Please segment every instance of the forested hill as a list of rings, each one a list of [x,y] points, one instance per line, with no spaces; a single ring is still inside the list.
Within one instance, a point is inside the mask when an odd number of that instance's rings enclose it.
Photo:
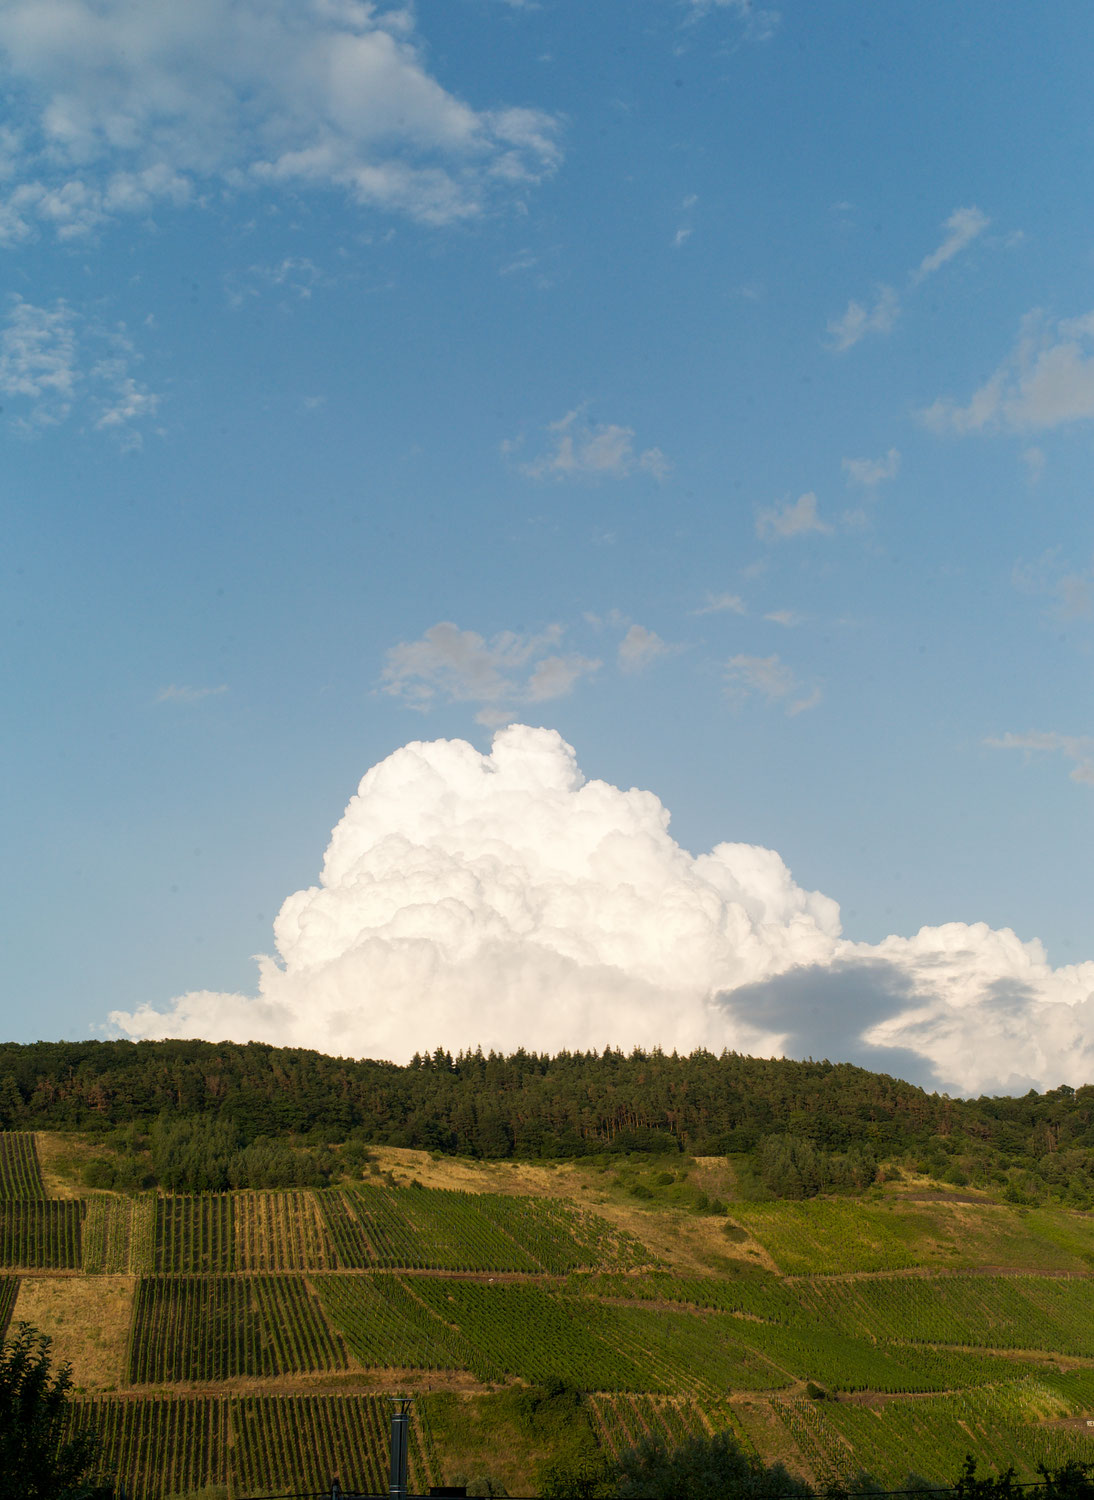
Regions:
[[[636,1052],[488,1055],[435,1053],[404,1066],[250,1043],[96,1041],[0,1045],[0,1128],[109,1129],[152,1120],[212,1115],[231,1124],[243,1141],[292,1135],[318,1142],[351,1139],[480,1157],[556,1158],[613,1151],[684,1150],[694,1155],[746,1153],[774,1135],[789,1135],[827,1153],[862,1148],[881,1158],[917,1154],[937,1174],[959,1156],[959,1172],[1002,1162],[1029,1166],[1047,1181],[1088,1175],[1094,1148],[1094,1085],[1013,1099],[954,1100],[851,1065],[751,1058],[735,1054]]]

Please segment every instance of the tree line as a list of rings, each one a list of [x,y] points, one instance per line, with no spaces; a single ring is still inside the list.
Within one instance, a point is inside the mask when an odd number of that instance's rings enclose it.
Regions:
[[[859,1187],[873,1180],[873,1162],[896,1160],[955,1185],[994,1186],[1013,1202],[1033,1202],[1049,1197],[1083,1208],[1094,1207],[1094,1086],[969,1100],[950,1098],[850,1064],[753,1058],[732,1052],[592,1051],[555,1054],[434,1051],[416,1055],[409,1064],[331,1057],[312,1051],[267,1045],[168,1040],[0,1044],[0,1128],[115,1132],[136,1127],[168,1133],[185,1121],[216,1119],[225,1131],[223,1155],[237,1162],[225,1185],[287,1185],[314,1181],[338,1164],[320,1152],[333,1143],[384,1144],[480,1158],[558,1159],[631,1153],[740,1156],[750,1162],[759,1190],[792,1196]],[[262,1163],[277,1182],[253,1181]],[[208,1142],[203,1130],[193,1148],[200,1154]]]

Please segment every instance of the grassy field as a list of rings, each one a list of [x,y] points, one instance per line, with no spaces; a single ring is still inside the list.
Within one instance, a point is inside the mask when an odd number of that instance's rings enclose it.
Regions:
[[[81,1187],[81,1141],[0,1135],[0,1322],[27,1320],[54,1337],[56,1357],[70,1361],[81,1407],[104,1433],[104,1467],[117,1471],[133,1500],[204,1493],[236,1499],[330,1484],[385,1487],[389,1394],[413,1395],[411,1484],[470,1482],[534,1494],[540,1468],[554,1459],[623,1450],[648,1433],[671,1439],[728,1428],[747,1446],[820,1482],[866,1470],[895,1485],[911,1470],[935,1480],[954,1477],[966,1453],[1032,1474],[1039,1462],[1094,1457],[1094,1217],[1061,1209],[1026,1209],[904,1182],[858,1199],[757,1203],[734,1198],[732,1166],[711,1160],[661,1174],[647,1161],[616,1167],[452,1161],[389,1148],[378,1154],[384,1174],[323,1189],[183,1195],[92,1193]],[[727,1212],[697,1210],[697,1189],[717,1188]],[[635,1199],[634,1183],[664,1179],[660,1200]]]

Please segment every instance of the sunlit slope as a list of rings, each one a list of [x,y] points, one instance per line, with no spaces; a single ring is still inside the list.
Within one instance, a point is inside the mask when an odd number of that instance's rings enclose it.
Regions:
[[[821,1481],[865,1467],[894,1483],[912,1469],[932,1478],[951,1478],[967,1452],[1026,1471],[1071,1457],[1094,1460],[1094,1216],[1061,1209],[1025,1209],[906,1183],[860,1198],[748,1204],[734,1199],[725,1163],[698,1162],[685,1169],[726,1195],[716,1214],[681,1206],[684,1175],[641,1164],[651,1192],[635,1197],[632,1174],[594,1166],[484,1164],[383,1149],[362,1178],[326,1189],[180,1195],[87,1193],[79,1187],[79,1150],[67,1179],[50,1150],[43,1177],[33,1135],[0,1136],[0,1319],[27,1319],[51,1334],[105,1435],[105,1456],[136,1495],[169,1496],[213,1484],[238,1497],[328,1484],[332,1472],[363,1488],[383,1480],[387,1392],[413,1393],[412,1483],[417,1487],[485,1474],[512,1492],[530,1493],[545,1459],[599,1446],[616,1452],[649,1431],[672,1437],[729,1426],[746,1444]]]

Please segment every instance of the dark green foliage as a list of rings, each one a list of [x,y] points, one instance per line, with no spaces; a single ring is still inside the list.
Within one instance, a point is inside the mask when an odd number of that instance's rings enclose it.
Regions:
[[[209,1121],[210,1130],[162,1136],[159,1153],[166,1174],[178,1188],[307,1186],[337,1170],[361,1170],[329,1149],[332,1142],[382,1143],[478,1157],[558,1158],[646,1153],[734,1154],[747,1158],[768,1138],[790,1137],[808,1146],[822,1164],[823,1191],[854,1190],[872,1178],[871,1162],[895,1156],[950,1183],[987,1187],[1014,1202],[1035,1203],[1047,1197],[1077,1208],[1094,1208],[1094,1084],[1010,1098],[952,1099],[847,1064],[758,1059],[699,1051],[685,1057],[655,1051],[501,1055],[433,1053],[406,1065],[333,1058],[298,1049],[191,1041],[0,1044],[0,1124],[108,1132],[131,1123]],[[805,1193],[812,1170],[801,1151],[792,1165]]]
[[[1094,1463],[1082,1463],[1073,1460],[1052,1470],[1042,1465],[1039,1471],[1046,1487],[1043,1492],[1044,1500],[1094,1500]]]
[[[811,1198],[822,1192],[862,1191],[877,1179],[877,1161],[871,1153],[857,1146],[846,1152],[830,1152],[814,1146],[809,1140],[785,1133],[764,1137],[756,1153],[754,1169],[757,1179],[767,1193],[774,1197],[794,1199]]]
[[[151,1168],[150,1137],[137,1123],[113,1129],[97,1143],[96,1154],[87,1161],[83,1171],[84,1182],[88,1187],[128,1193],[148,1189],[156,1184]]]
[[[730,1434],[724,1432],[708,1437],[691,1437],[671,1450],[661,1437],[649,1437],[619,1458],[615,1494],[622,1500],[769,1500],[780,1500],[784,1497],[813,1497],[811,1486],[791,1475],[780,1462],[767,1467],[755,1454],[747,1454]]]
[[[0,1130],[15,1130],[25,1115],[25,1101],[11,1073],[0,1076]]]
[[[162,1116],[151,1129],[151,1163],[158,1186],[172,1192],[221,1192],[231,1188],[274,1189],[325,1185],[330,1175],[312,1153],[294,1148],[284,1142],[260,1136],[245,1146],[239,1126],[230,1118],[200,1115],[180,1120]]]
[[[560,1460],[542,1465],[540,1470],[539,1495],[545,1500],[610,1500],[616,1493],[619,1471],[618,1463],[605,1453],[588,1453],[569,1460]]]
[[[72,1380],[67,1364],[52,1370],[49,1338],[22,1322],[13,1337],[5,1342],[0,1353],[0,1500],[81,1500],[92,1492],[87,1477],[96,1457],[96,1437],[89,1427],[66,1428]]]

